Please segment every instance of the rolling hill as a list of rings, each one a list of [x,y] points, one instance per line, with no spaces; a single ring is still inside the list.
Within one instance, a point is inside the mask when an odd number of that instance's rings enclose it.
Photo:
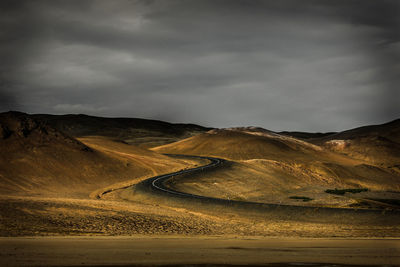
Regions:
[[[92,192],[116,183],[137,181],[146,177],[176,169],[180,169],[191,165],[188,161],[172,159],[148,150],[132,146],[119,142],[113,142],[105,138],[85,138],[79,141],[60,131],[34,116],[18,112],[0,113],[0,192],[4,195],[9,194],[39,196],[70,196],[87,198]]]
[[[242,160],[258,158],[271,159],[284,155],[283,159],[291,159],[297,157],[313,156],[321,152],[321,148],[315,145],[290,137],[279,135],[264,129],[256,128],[233,128],[231,129],[215,129],[199,135],[170,144],[165,145],[154,148],[153,150],[158,152],[167,153],[188,154],[217,156],[233,160]]]
[[[391,122],[379,125],[365,126],[318,138],[313,138],[308,141],[324,147],[332,151],[346,155],[356,159],[360,159],[366,161],[371,164],[383,166],[390,168],[394,168],[399,169],[400,165],[400,119]]]
[[[174,142],[212,129],[193,124],[176,123],[176,124],[160,121],[135,118],[108,118],[91,116],[80,114],[59,115],[35,114],[31,117],[45,122],[49,125],[73,137],[100,136],[138,146],[151,147]]]
[[[313,138],[306,139],[290,136],[255,127],[247,127],[223,129],[207,129],[200,126],[175,124],[135,119],[114,119],[75,115],[56,116],[48,115],[30,115],[19,112],[0,113],[0,236],[37,235],[76,235],[187,234],[208,234],[279,235],[334,236],[339,232],[344,236],[398,236],[398,227],[394,216],[375,218],[382,211],[374,211],[364,219],[343,225],[330,221],[331,216],[321,218],[320,223],[298,220],[301,211],[300,204],[313,206],[310,212],[321,207],[393,208],[392,202],[400,199],[400,170],[393,165],[376,164],[370,158],[383,155],[371,154],[367,159],[332,149],[325,143],[334,140],[353,140],[373,136],[382,136],[382,140],[397,143],[390,133],[392,125],[378,133],[360,137],[358,132],[352,134],[352,139],[335,134],[323,135],[306,135]],[[206,164],[206,162],[183,157],[168,157],[161,153],[173,153],[221,157],[227,160],[221,167],[185,176],[177,176],[165,183],[175,190],[206,196],[236,200],[291,205],[288,213],[271,210],[271,217],[266,218],[264,213],[254,214],[249,217],[233,210],[228,211],[186,202],[181,206],[167,195],[154,195],[137,192],[134,186],[148,177]],[[333,194],[324,191],[337,189],[368,189],[368,192]],[[397,145],[386,147],[396,160]],[[382,229],[381,221],[390,220]],[[354,213],[352,218],[357,218],[358,213]],[[148,149],[157,144],[163,145]]]
[[[400,171],[396,168],[377,165],[374,161],[360,157],[355,157],[341,153],[326,146],[325,142],[309,142],[289,136],[280,134],[260,128],[249,127],[213,130],[178,142],[157,147],[151,150],[162,153],[192,154],[221,157],[231,161],[224,169],[216,170],[210,175],[206,174],[189,177],[175,181],[171,181],[170,185],[175,189],[196,194],[203,194],[214,197],[222,196],[226,198],[260,202],[289,203],[298,202],[298,200],[289,200],[290,196],[305,196],[314,200],[309,203],[300,203],[298,204],[338,205],[347,205],[354,202],[347,199],[338,199],[334,196],[325,193],[324,191],[330,188],[367,188],[371,191],[400,191]],[[392,146],[391,149],[393,157],[400,161],[396,153],[400,151],[397,146]],[[331,138],[330,135],[323,138]],[[377,157],[385,156],[381,154]]]

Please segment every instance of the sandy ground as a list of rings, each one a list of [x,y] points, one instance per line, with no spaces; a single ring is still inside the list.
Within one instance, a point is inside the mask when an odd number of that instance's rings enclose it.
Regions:
[[[336,158],[328,158],[337,164],[307,165],[287,161],[280,163],[269,157],[296,156],[293,151],[287,155],[280,150],[287,148],[281,141],[265,140],[255,143],[243,155],[241,148],[233,154],[242,153],[244,158],[222,169],[203,173],[199,176],[193,176],[173,184],[177,189],[202,195],[240,200],[268,202],[279,204],[258,209],[243,206],[218,205],[212,202],[196,202],[164,195],[144,193],[135,189],[135,184],[151,176],[206,164],[182,158],[172,158],[139,148],[99,137],[79,138],[89,148],[69,138],[59,138],[57,133],[44,140],[38,132],[36,137],[32,135],[30,146],[22,136],[13,148],[8,142],[3,145],[11,152],[18,151],[14,156],[14,160],[3,161],[2,165],[10,170],[4,178],[0,173],[3,184],[0,204],[0,266],[141,265],[183,265],[257,265],[281,266],[316,263],[311,266],[332,266],[340,264],[392,266],[400,264],[400,213],[390,207],[362,209],[326,209],[324,205],[346,207],[354,202],[347,196],[331,196],[323,192],[327,188],[335,188],[340,181],[328,177],[327,184],[313,184],[320,179],[308,172],[301,176],[302,172],[318,165],[334,170],[335,177],[347,177],[347,169],[340,169]],[[380,171],[373,167],[359,167],[381,184],[386,180],[395,190],[398,186],[398,179],[390,173],[379,177]],[[362,185],[376,190],[361,194],[356,197],[396,199],[398,192],[379,194],[375,192],[378,188]],[[308,144],[303,151],[309,151],[305,160],[314,163],[316,150]],[[311,196],[312,201],[305,203],[289,198],[293,196]],[[245,158],[253,155],[253,147],[266,159]],[[316,205],[312,208],[300,207],[283,207],[287,204],[305,205]],[[273,153],[264,148],[261,144],[271,148]],[[232,146],[238,143],[236,139],[232,139]],[[287,178],[288,171],[292,173],[291,179]]]
[[[376,266],[400,266],[400,239],[315,239],[281,238],[270,239],[252,237],[237,239],[233,238],[209,236],[185,238],[179,237],[152,237],[139,236],[135,237],[45,237],[23,238],[0,238],[0,266],[94,266],[106,265],[110,266],[127,265],[131,266],[178,265],[184,266],[208,264],[212,266],[217,264],[226,265],[250,265],[297,266],[313,263],[317,264],[312,266],[345,266],[349,264],[359,266],[369,265]]]
[[[240,212],[222,207],[214,207],[190,205],[177,205],[180,203],[170,203],[165,199],[152,199],[147,203],[146,199],[136,201],[108,200],[93,200],[29,197],[2,197],[0,199],[0,236],[35,236],[96,235],[108,236],[123,235],[182,235],[186,236],[201,235],[234,235],[239,236],[298,237],[327,238],[331,237],[366,238],[400,238],[400,228],[397,218],[386,214],[371,215],[372,217],[362,221],[358,220],[358,216],[342,216],[343,224],[329,219],[305,221],[299,218],[300,214],[295,212],[288,218],[287,213],[269,213],[264,216],[257,213],[250,213],[245,216]]]

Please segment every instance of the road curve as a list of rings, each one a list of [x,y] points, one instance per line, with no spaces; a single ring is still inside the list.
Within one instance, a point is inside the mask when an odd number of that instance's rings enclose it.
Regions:
[[[249,201],[233,200],[197,195],[174,190],[166,186],[165,182],[172,177],[184,174],[200,172],[217,167],[223,164],[227,160],[213,157],[187,155],[165,154],[166,156],[182,157],[198,159],[206,159],[211,162],[207,165],[157,176],[147,179],[137,184],[133,189],[137,192],[146,193],[154,196],[161,195],[167,196],[170,199],[185,199],[184,204],[191,200],[197,200],[203,203],[222,205],[225,207],[230,207],[237,208],[248,211],[262,211],[264,215],[267,212],[280,213],[284,217],[291,219],[294,213],[297,220],[302,218],[308,221],[320,222],[318,221],[326,222],[326,219],[320,218],[328,218],[330,223],[336,221],[342,223],[346,222],[359,221],[369,222],[373,218],[376,223],[382,223],[387,222],[388,218],[394,217],[396,222],[400,217],[400,210],[385,210],[385,216],[382,216],[382,210],[345,208],[306,206],[298,206],[283,204],[278,204],[254,202]]]
[[[190,173],[194,173],[207,170],[218,166],[222,164],[225,160],[220,158],[200,156],[186,155],[166,154],[164,155],[171,156],[175,156],[200,159],[205,159],[210,161],[210,163],[202,166],[170,173],[157,176],[148,179],[143,181],[136,186],[150,189],[153,191],[167,193],[173,195],[192,198],[203,199],[216,200],[216,198],[207,197],[178,191],[172,189],[165,186],[165,182],[172,177],[184,174]]]
[[[134,188],[140,189],[146,191],[158,192],[171,194],[177,196],[194,198],[199,199],[205,199],[216,200],[213,198],[187,193],[176,191],[165,186],[164,182],[170,178],[187,173],[193,173],[206,170],[217,166],[221,164],[227,160],[213,157],[197,156],[191,155],[169,154],[163,154],[167,156],[178,157],[192,158],[199,159],[206,159],[210,161],[210,163],[206,165],[194,168],[179,171],[175,172],[152,177],[145,180],[137,184]],[[134,184],[124,186],[120,187],[112,188],[98,192],[94,191],[94,197],[97,199],[101,199],[105,195],[112,192],[117,190],[126,189],[132,187]]]

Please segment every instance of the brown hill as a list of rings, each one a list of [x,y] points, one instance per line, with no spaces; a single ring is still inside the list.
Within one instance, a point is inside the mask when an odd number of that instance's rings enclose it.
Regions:
[[[292,236],[301,234],[314,237],[339,235],[344,236],[397,236],[398,228],[394,220],[387,225],[379,223],[391,218],[378,215],[380,221],[375,221],[376,213],[360,221],[350,225],[333,222],[327,217],[320,223],[299,219],[309,216],[300,209],[292,206],[286,215],[279,210],[247,216],[230,211],[194,205],[190,200],[187,206],[177,206],[175,201],[167,196],[154,197],[146,195],[128,188],[124,190],[112,190],[136,183],[150,176],[204,163],[173,159],[149,150],[126,144],[125,136],[137,142],[140,127],[132,126],[134,134],[124,135],[124,124],[113,128],[109,132],[105,123],[102,128],[94,123],[87,131],[76,139],[51,126],[38,117],[16,112],[0,113],[0,235],[79,235],[190,234],[280,235],[284,233]],[[231,160],[220,168],[169,181],[170,186],[179,190],[213,197],[286,204],[345,207],[358,204],[359,199],[384,197],[393,201],[395,195],[399,195],[399,171],[381,166],[373,166],[366,161],[352,158],[329,150],[321,146],[259,128],[250,127],[211,131],[176,143],[158,147],[154,151],[220,156]],[[324,189],[335,188],[354,188],[367,187],[370,191],[354,195],[346,193],[342,196],[327,194]],[[162,137],[162,130],[151,130],[145,128],[142,133],[143,138],[151,137],[154,142]],[[78,124],[71,123],[71,133],[79,134]],[[102,195],[101,200],[86,199],[89,194],[96,196]],[[169,140],[179,137],[171,132]],[[357,219],[359,211],[350,216]],[[86,127],[83,119],[79,127]],[[161,136],[156,138],[155,131]]]
[[[279,132],[279,134],[293,137],[301,139],[321,138],[324,137],[331,135],[336,134],[336,132],[332,132],[322,133],[319,132],[315,133],[306,132],[292,131],[282,131],[284,132]]]
[[[31,116],[45,122],[55,128],[71,136],[76,137],[98,136],[107,137],[111,139],[125,142],[129,144],[137,145],[147,147],[151,147],[174,142],[212,129],[193,124],[171,123],[155,120],[151,120],[135,118],[107,118],[91,116],[81,114],[75,115],[58,115],[36,114]]]
[[[310,142],[324,147],[332,151],[347,155],[354,158],[363,160],[371,164],[395,168],[400,168],[400,119],[391,122],[379,125],[365,126],[318,138],[309,139]]]
[[[360,127],[333,134],[325,137],[320,139],[322,140],[343,139],[351,139],[367,137],[374,136],[381,136],[391,140],[392,142],[400,143],[400,119],[399,119],[386,123],[378,125],[373,125]]]
[[[202,134],[173,143],[157,147],[152,150],[164,153],[190,154],[199,155],[211,155],[228,159],[236,160],[259,159],[257,158],[270,159],[280,158],[293,160],[292,159],[298,157],[314,157],[315,154],[321,153],[321,148],[315,145],[290,137],[280,135],[264,129],[263,128],[249,128],[215,129]]]
[[[118,183],[139,180],[152,175],[186,167],[190,163],[171,159],[148,150],[100,139],[90,138],[85,139],[81,142],[55,129],[44,122],[24,113],[14,112],[0,113],[0,190],[1,194],[37,195],[86,197],[93,191]]]
[[[400,171],[393,168],[386,168],[382,166],[376,166],[367,161],[347,156],[308,142],[288,136],[281,135],[264,129],[256,128],[232,128],[234,129],[214,130],[175,143],[153,148],[156,152],[206,155],[220,157],[233,161],[222,169],[213,171],[212,175],[208,174],[200,174],[177,181],[172,181],[171,186],[179,190],[185,191],[196,194],[202,194],[217,197],[265,202],[295,202],[300,200],[289,200],[290,196],[305,196],[315,199],[308,204],[328,205],[348,205],[355,201],[330,195],[324,192],[326,189],[339,188],[367,188],[371,191],[400,190]]]

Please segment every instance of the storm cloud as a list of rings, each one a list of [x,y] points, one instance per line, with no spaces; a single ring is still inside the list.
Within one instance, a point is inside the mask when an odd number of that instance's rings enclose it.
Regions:
[[[2,111],[16,109],[31,113],[81,113],[103,116],[141,117],[176,122],[188,122],[217,127],[244,126],[253,125],[275,130],[331,131],[347,129],[366,124],[381,123],[400,117],[400,91],[398,87],[400,80],[400,1],[343,0],[287,1],[161,1],[2,1],[0,5],[0,55],[2,59],[0,66],[0,107]]]

